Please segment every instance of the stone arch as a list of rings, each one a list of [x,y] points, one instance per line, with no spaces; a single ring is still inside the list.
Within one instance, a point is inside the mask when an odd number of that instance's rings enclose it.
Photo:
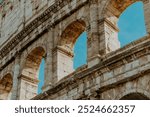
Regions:
[[[30,46],[26,49],[27,50],[23,52],[21,56],[21,58],[24,58],[22,59],[21,60],[21,72],[22,72],[24,68],[26,63],[26,59],[30,53],[33,53],[31,52],[37,48],[42,48],[44,52],[44,55],[42,56],[46,56],[47,50],[47,49],[44,42],[40,43],[42,42],[36,41],[38,42],[32,43],[34,44]]]
[[[63,22],[62,25],[61,31],[60,38],[63,33],[65,29],[67,29],[68,26],[72,24],[74,23],[72,22],[76,22],[79,21],[84,22],[84,23],[86,27],[84,28],[88,29],[87,28],[90,24],[89,20],[90,22],[90,20],[89,17],[81,15],[82,16],[75,16],[72,18],[71,16],[71,19],[69,19]],[[60,40],[62,38],[58,39]],[[83,14],[84,14],[84,13],[83,12]]]
[[[63,48],[67,47],[71,49],[71,51],[77,39],[81,33],[85,31],[86,27],[86,25],[85,21],[81,20],[77,20],[70,23],[70,24],[66,26],[66,27],[62,32],[61,37],[60,35],[60,39],[58,43],[58,46],[65,47]]]
[[[27,58],[27,56],[31,53],[33,53],[31,52],[37,48],[39,48],[43,49],[43,50],[46,54],[46,48],[44,44],[44,43],[37,42],[35,43],[31,46],[30,45],[27,49],[24,57]]]
[[[34,77],[36,76],[35,72],[37,72],[39,68],[41,61],[45,54],[45,49],[43,47],[39,46],[40,47],[35,47],[35,48],[29,51],[26,57],[24,65],[24,69],[23,69],[22,73],[24,73],[24,71],[27,67],[27,69],[30,68],[35,70],[33,72],[31,69],[30,73],[32,71],[35,76]]]
[[[55,54],[56,56],[56,60],[55,58],[54,63],[56,63],[56,68],[55,66],[54,71],[57,71],[56,75],[53,76],[55,76],[54,79],[57,79],[56,82],[60,80],[64,77],[72,73],[73,72],[74,72],[73,64],[74,62],[73,63],[74,51],[73,52],[75,43],[80,35],[85,31],[86,31],[86,25],[85,21],[77,19],[78,20],[73,21],[69,24],[65,27],[67,28],[62,28],[65,30],[61,31],[61,34],[57,43],[57,47],[55,51],[53,51],[57,54]]]
[[[9,95],[10,95],[13,83],[13,79],[11,74],[10,73],[6,74],[1,80],[0,78],[0,99],[4,99],[4,100],[8,99]]]
[[[0,74],[0,81],[3,77],[4,76],[8,74],[10,74],[12,77],[14,73],[15,72],[11,70],[13,69],[11,65],[11,67],[9,66],[5,68],[5,70],[4,68]]]
[[[124,0],[126,1],[122,0],[107,0],[104,4],[103,2],[104,5],[103,6],[102,15],[103,17],[106,13],[108,9],[108,8],[112,10],[113,14],[118,17],[120,16],[123,11],[131,5],[136,2],[140,2],[140,1],[144,3],[145,4],[150,0]]]
[[[119,30],[118,25],[118,21],[119,17],[126,9],[127,8],[134,3],[141,1],[145,4],[147,3],[146,1],[148,0],[109,0],[107,1],[99,3],[104,7],[101,9],[101,13],[98,15],[102,16],[99,18],[99,28],[103,30],[101,37],[102,38],[101,43],[104,44],[100,46],[102,47],[100,48],[104,48],[104,50],[102,49],[104,54],[104,55],[111,52],[116,50],[120,48],[120,42],[118,38],[118,34]],[[146,20],[145,22],[147,23]]]
[[[148,100],[150,99],[143,94],[139,93],[131,93],[127,95],[126,95],[119,100]]]
[[[150,99],[150,93],[148,91],[141,88],[136,89],[138,88],[131,88],[133,89],[128,89],[128,91],[123,92],[116,96],[115,100],[137,100],[134,98],[137,98],[139,100],[146,100]]]
[[[26,56],[25,59],[23,66],[23,67],[20,78],[21,86],[20,90],[22,90],[19,92],[24,94],[21,94],[21,99],[30,99],[35,96],[37,95],[38,87],[39,80],[38,79],[39,68],[42,60],[45,55],[46,51],[45,50],[42,46],[36,46],[36,47],[29,51],[27,55],[24,56]]]

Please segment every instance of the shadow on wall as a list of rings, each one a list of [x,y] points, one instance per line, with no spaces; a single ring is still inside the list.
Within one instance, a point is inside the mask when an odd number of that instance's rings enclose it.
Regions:
[[[119,100],[149,100],[149,98],[142,94],[138,93],[133,93],[126,95]]]
[[[12,74],[6,74],[0,81],[0,100],[5,100],[10,99],[11,91],[12,89],[13,79],[11,75]]]

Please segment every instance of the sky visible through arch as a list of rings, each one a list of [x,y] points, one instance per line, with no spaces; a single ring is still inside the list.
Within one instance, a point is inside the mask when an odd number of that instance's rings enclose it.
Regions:
[[[122,47],[137,39],[138,39],[146,35],[146,31],[144,17],[143,4],[142,2],[138,2],[136,3],[135,3],[130,6],[124,11],[120,17],[118,22],[118,26],[120,31],[118,37],[119,35],[119,40],[121,44],[121,48]],[[74,50],[75,55],[74,60],[74,67],[75,69],[82,65],[86,64],[87,50],[86,48],[87,44],[87,39],[85,31],[78,39],[75,45]],[[40,81],[38,91],[39,94],[41,91],[41,87],[43,86],[44,82],[44,61],[42,61],[39,72],[39,77]]]

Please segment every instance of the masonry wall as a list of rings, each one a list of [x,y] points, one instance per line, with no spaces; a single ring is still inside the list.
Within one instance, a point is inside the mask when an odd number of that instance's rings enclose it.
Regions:
[[[1,45],[11,37],[15,36],[18,33],[28,24],[32,21],[47,8],[53,4],[54,4],[55,0],[16,0],[10,1],[12,0],[6,0],[8,1],[3,0],[1,4],[0,5],[0,28],[0,45]]]
[[[148,50],[149,52],[149,46],[148,44],[150,43],[149,38],[144,38],[140,40],[144,44],[138,44],[141,42],[138,42],[128,45],[128,48],[124,47],[124,48],[118,50],[117,53],[114,52],[106,56],[101,65],[100,64],[92,68],[88,69],[84,69],[84,70],[79,72],[78,75],[74,74],[63,79],[57,85],[51,89],[50,89],[42,94],[39,95],[32,99],[44,99],[57,100],[88,99],[92,99],[111,100],[113,99],[118,100],[129,94],[141,94],[137,97],[133,97],[133,99],[140,99],[140,95],[143,95],[148,98],[141,98],[144,99],[150,99],[150,89],[149,85],[150,79],[149,80],[150,74],[150,56]],[[124,57],[120,55],[125,55]],[[129,99],[131,98],[126,98]]]
[[[132,79],[137,72],[135,72],[133,66],[135,66],[143,72],[150,69],[142,65],[143,58],[148,65],[149,59],[148,53],[149,47],[146,43],[149,43],[149,12],[150,14],[149,0],[143,0],[145,13],[145,19],[148,35],[139,41],[118,50],[120,48],[120,44],[118,40],[118,31],[117,22],[120,15],[128,6],[137,1],[127,1],[124,3],[123,1],[107,0],[39,0],[14,0],[14,2],[9,2],[2,6],[0,20],[1,24],[0,51],[0,83],[4,80],[4,75],[10,73],[12,77],[11,83],[13,84],[12,89],[9,91],[11,99],[30,99],[37,95],[37,85],[38,81],[37,77],[38,69],[41,60],[45,59],[45,76],[43,90],[42,94],[34,99],[102,99],[104,98],[103,92],[108,90],[112,86],[116,87],[121,82],[126,82],[126,76]],[[73,68],[72,56],[73,57],[72,49],[77,38],[85,30],[87,34],[87,64],[78,69],[74,71]],[[132,51],[134,53],[125,58],[121,58]],[[138,50],[139,57],[132,49]],[[131,72],[125,70],[131,67],[132,74]],[[52,95],[45,96],[49,91]],[[63,48],[63,51],[59,51],[59,47]],[[143,50],[142,55],[140,55],[140,49]],[[119,73],[124,75],[123,77],[119,76]],[[120,61],[115,62],[116,59]],[[101,69],[100,72],[96,70]],[[110,66],[107,64],[110,63]]]

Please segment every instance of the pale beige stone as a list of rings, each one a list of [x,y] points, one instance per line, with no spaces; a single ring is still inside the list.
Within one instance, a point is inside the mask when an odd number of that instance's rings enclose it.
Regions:
[[[122,12],[130,5],[138,1],[138,0],[81,0],[56,0],[13,0],[13,2],[3,5],[6,11],[1,10],[0,13],[0,99],[57,99],[61,100],[74,99],[150,99],[150,80],[149,82],[150,58],[149,54],[150,48],[150,41],[149,37],[150,29],[150,0],[142,0],[144,5],[145,21],[148,35],[120,49],[120,43],[118,39],[118,32],[119,30],[117,25],[118,19]],[[86,31],[87,35],[87,64],[82,66],[75,70],[73,68],[73,62],[74,52],[73,54],[74,45],[80,35],[80,34]],[[42,89],[42,93],[38,95],[37,92],[39,82],[38,77],[39,67],[42,59],[45,59],[45,72],[44,85]]]

